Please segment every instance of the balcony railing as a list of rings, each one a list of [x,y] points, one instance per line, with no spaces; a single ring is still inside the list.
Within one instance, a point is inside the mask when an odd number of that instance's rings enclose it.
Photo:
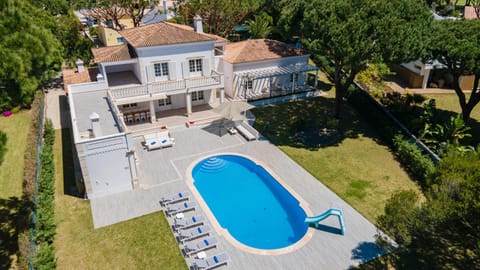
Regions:
[[[110,88],[109,90],[113,99],[118,99],[131,98],[135,97],[139,98],[143,97],[148,98],[155,94],[163,93],[167,93],[172,91],[202,87],[216,86],[221,87],[223,86],[223,74],[218,73],[213,70],[212,75],[199,77],[189,78],[181,80],[168,81],[154,82],[143,85]]]

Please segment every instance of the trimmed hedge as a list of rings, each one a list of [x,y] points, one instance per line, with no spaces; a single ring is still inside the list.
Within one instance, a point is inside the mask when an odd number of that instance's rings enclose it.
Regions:
[[[53,147],[55,136],[53,126],[50,120],[47,120],[44,129],[44,143],[40,159],[41,167],[40,176],[38,180],[38,196],[35,202],[35,208],[37,217],[35,227],[36,232],[35,237],[35,241],[37,245],[33,260],[34,268],[37,269],[56,269],[56,263],[55,250],[53,244],[56,227],[54,217],[55,175],[55,168],[53,152]]]
[[[416,144],[414,142],[410,142],[400,135],[397,135],[394,139],[394,144],[397,156],[400,161],[409,173],[417,180],[424,190],[428,187],[427,179],[435,170],[435,166],[433,162],[429,156],[423,154]]]

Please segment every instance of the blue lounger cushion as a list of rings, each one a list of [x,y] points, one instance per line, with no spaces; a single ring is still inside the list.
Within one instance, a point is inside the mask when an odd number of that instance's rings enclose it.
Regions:
[[[162,143],[166,143],[168,141],[165,139],[160,142]]]
[[[218,263],[219,261],[216,255],[215,257],[214,255],[213,259],[215,263]]]

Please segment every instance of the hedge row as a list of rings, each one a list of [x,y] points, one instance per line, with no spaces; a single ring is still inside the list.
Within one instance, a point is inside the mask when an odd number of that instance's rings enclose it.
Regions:
[[[53,244],[56,227],[54,217],[55,176],[55,168],[53,150],[53,145],[55,138],[54,128],[51,121],[47,120],[45,124],[44,133],[44,142],[40,159],[41,167],[40,176],[38,180],[38,194],[35,203],[36,220],[35,229],[35,233],[36,250],[33,259],[34,269],[54,269],[56,266],[55,250]]]
[[[354,89],[349,92],[348,101],[362,116],[374,128],[389,146],[393,149],[396,154],[397,158],[413,179],[414,178],[424,189],[426,186],[426,178],[433,170],[435,166],[431,158],[420,149],[415,143],[408,140],[403,136],[404,131],[395,123],[391,120],[375,101],[366,92],[359,89]]]

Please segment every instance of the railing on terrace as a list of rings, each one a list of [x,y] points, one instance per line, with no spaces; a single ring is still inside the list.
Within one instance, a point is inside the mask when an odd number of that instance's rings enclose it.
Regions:
[[[163,93],[171,91],[189,88],[204,87],[213,86],[217,85],[221,87],[223,74],[218,73],[213,71],[213,75],[192,78],[188,78],[183,80],[170,81],[154,82],[144,85],[110,88],[111,97],[114,99],[120,99],[125,98],[145,96],[149,96],[153,94]]]
[[[185,89],[186,85],[185,80],[179,80],[175,81],[169,81],[157,82],[153,83],[150,85],[151,93],[159,93],[171,91],[176,90]]]

